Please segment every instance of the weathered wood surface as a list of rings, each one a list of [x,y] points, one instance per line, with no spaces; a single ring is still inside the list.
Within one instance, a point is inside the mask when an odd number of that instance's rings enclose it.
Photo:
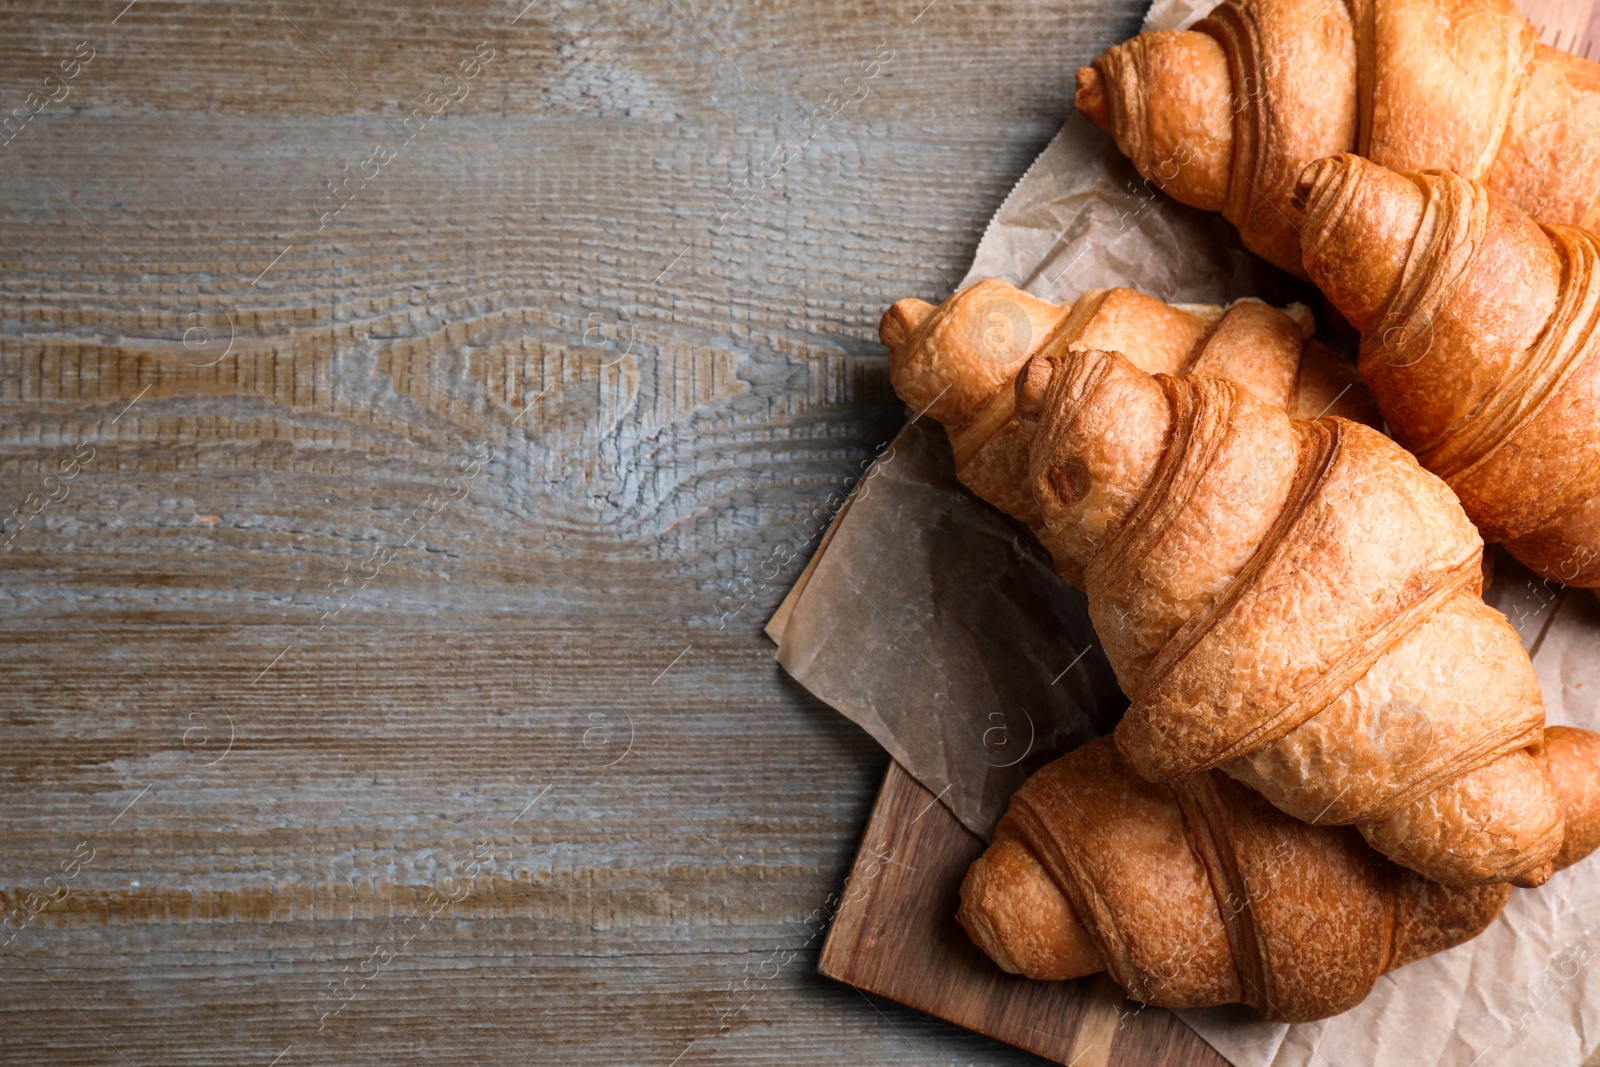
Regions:
[[[850,875],[833,902],[833,918],[818,965],[819,972],[1075,1067],[1226,1067],[1227,1061],[1172,1013],[1133,1002],[1105,975],[1068,982],[1037,982],[1004,973],[970,941],[955,920],[961,880],[985,846],[899,764],[891,761]]]
[[[15,928],[0,930],[0,1057],[6,1064],[780,1063],[1025,1063],[1028,1055],[818,977],[810,916],[843,881],[886,759],[866,737],[780,675],[760,627],[803,561],[833,489],[900,422],[874,332],[880,309],[901,295],[943,296],[961,275],[987,218],[1069,109],[1072,68],[1137,25],[1136,3],[714,2],[424,5],[109,1],[84,5],[10,4],[0,11],[0,111],[54,95],[0,147],[0,643],[0,899]],[[716,192],[808,135],[811,140],[723,224]],[[483,41],[495,52],[468,80],[461,65]],[[484,443],[493,457],[465,479],[456,470]],[[880,45],[895,58],[860,81]]]

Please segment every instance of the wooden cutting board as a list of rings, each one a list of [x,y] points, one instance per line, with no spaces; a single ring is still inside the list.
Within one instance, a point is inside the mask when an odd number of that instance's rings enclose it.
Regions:
[[[960,880],[984,847],[932,794],[892,760],[845,886],[817,967],[820,973],[1073,1067],[1226,1067],[1226,1061],[1169,1011],[1140,1007],[1103,976],[1067,982],[1036,982],[1004,973],[975,947],[955,921]]]

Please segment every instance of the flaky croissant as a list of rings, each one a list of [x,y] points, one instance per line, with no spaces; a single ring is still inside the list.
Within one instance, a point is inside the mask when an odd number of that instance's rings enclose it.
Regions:
[[[1281,268],[1300,273],[1299,240],[1286,205],[1302,167],[1319,157],[1353,151],[1401,171],[1440,167],[1483,181],[1545,222],[1593,226],[1600,217],[1600,65],[1539,44],[1533,30],[1507,0],[1227,0],[1190,30],[1147,32],[1108,50],[1077,74],[1077,107],[1095,126],[1110,133],[1144,178],[1184,203],[1222,213],[1237,226],[1246,245]]]
[[[1106,737],[1066,755],[1033,775],[1014,796],[988,850],[971,866],[962,886],[958,919],[977,945],[1007,971],[1039,979],[1069,979],[1105,970],[1133,999],[1170,1008],[1245,1002],[1271,1020],[1305,1021],[1337,1014],[1362,1001],[1380,975],[1474,937],[1499,915],[1510,894],[1509,886],[1441,886],[1382,859],[1347,828],[1310,825],[1290,818],[1222,774],[1204,772],[1168,786],[1146,783]],[[1600,734],[1557,727],[1548,730],[1544,748],[1566,812],[1567,840],[1557,865],[1575,863],[1600,843]]]
[[[1600,236],[1568,226],[1543,227],[1483,184],[1445,173],[1399,174],[1346,154],[1310,164],[1300,180],[1295,204],[1303,213],[1306,271],[1363,336],[1361,369],[1396,437],[1451,486],[1486,539],[1503,542],[1512,554],[1545,577],[1584,587],[1600,586]]]
[[[1395,443],[1370,428],[1334,417],[1297,422],[1222,379],[1152,377],[1117,355],[1048,348],[1030,361],[1017,380],[1017,414],[1030,441],[1030,479],[1051,553],[1082,568],[1092,621],[1131,706],[1116,730],[1117,746],[1145,779],[1166,782],[1218,766],[1304,822],[1356,825],[1378,851],[1434,880],[1450,884],[1543,882],[1562,841],[1561,811],[1539,756],[1544,710],[1532,666],[1508,620],[1481,600],[1481,540],[1448,488]]]
[[[895,392],[911,407],[941,422],[949,435],[960,480],[984,500],[1036,528],[1042,523],[1027,480],[1028,440],[1015,416],[1014,378],[1031,356],[1048,345],[1117,351],[1149,373],[1188,373],[1230,378],[1267,403],[1303,419],[1330,413],[1376,425],[1378,413],[1351,364],[1312,339],[1311,313],[1301,304],[1282,311],[1254,299],[1227,306],[1169,304],[1124,288],[1087,292],[1070,305],[1054,305],[997,280],[986,280],[954,294],[936,307],[918,299],[900,300],[883,315],[879,335],[890,351],[890,375]],[[1056,560],[1067,580],[1081,586],[1081,576],[1070,561]]]

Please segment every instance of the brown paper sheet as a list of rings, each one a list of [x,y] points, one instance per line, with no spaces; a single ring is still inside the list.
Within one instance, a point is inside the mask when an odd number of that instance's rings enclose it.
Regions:
[[[1088,620],[1085,598],[1058,580],[1032,532],[978,501],[957,481],[948,443],[939,425],[923,418],[908,425],[879,460],[796,588],[774,619],[780,664],[809,690],[863,727],[924,785],[937,794],[967,827],[986,839],[1015,789],[1048,760],[1110,730],[1126,706]]]

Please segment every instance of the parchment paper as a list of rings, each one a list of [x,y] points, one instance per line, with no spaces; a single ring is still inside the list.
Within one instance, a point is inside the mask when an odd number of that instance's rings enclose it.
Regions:
[[[987,839],[1010,793],[1042,763],[1109,729],[1126,706],[1089,626],[1084,599],[1057,579],[1032,535],[969,494],[956,480],[944,432],[928,420],[915,419],[871,469],[769,626],[782,665],[808,689],[862,726],[976,833]],[[1592,857],[1535,890],[1516,890],[1503,916],[1475,941],[1385,975],[1362,1005],[1332,1020],[1291,1026],[1267,1023],[1245,1007],[1182,1011],[1178,1015],[1237,1067],[1600,1064],[1600,979],[1591,960],[1600,955],[1600,857]],[[1175,302],[1220,303],[1251,294],[1279,304],[1309,296],[1306,288],[1243,251],[1232,228],[1218,217],[1184,208],[1147,188],[1107,138],[1075,114],[1027,172],[991,222],[962,286],[997,276],[1046,299],[1067,301],[1086,290],[1124,284]],[[1600,604],[1591,593],[1546,584],[1497,551],[1496,578],[1486,598],[1510,618],[1533,655],[1550,723],[1600,728]],[[1157,0],[1145,28],[1178,28],[1204,13],[1215,0]]]
[[[880,459],[834,528],[781,632],[778,662],[812,692],[862,726],[976,833],[987,838],[1015,788],[1051,759],[1113,729],[1126,705],[1089,622],[1084,598],[1059,580],[1032,532],[975,499],[958,482],[944,432],[929,418],[908,424]]]

